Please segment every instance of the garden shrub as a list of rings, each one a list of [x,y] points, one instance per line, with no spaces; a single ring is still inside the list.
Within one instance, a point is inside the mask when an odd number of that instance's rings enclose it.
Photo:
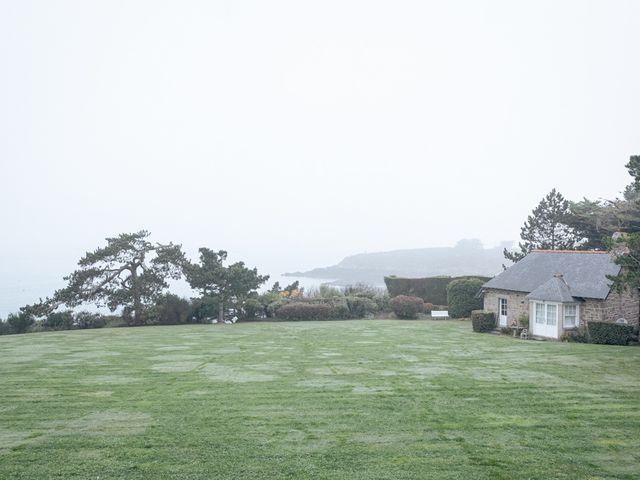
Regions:
[[[323,302],[323,304],[330,306],[330,312],[331,318],[338,319],[346,319],[351,318],[351,315],[348,303],[345,297],[338,298],[336,297]]]
[[[82,311],[75,314],[74,325],[76,328],[83,329],[102,328],[106,326],[106,318],[98,313],[94,313],[85,311]]]
[[[11,332],[17,334],[26,333],[35,322],[32,316],[24,312],[17,314],[9,314],[6,322],[10,325]]]
[[[269,305],[281,299],[280,293],[276,291],[271,291],[260,294],[257,298],[261,304],[262,308],[262,313],[259,315],[268,317],[273,317],[273,312],[269,309]]]
[[[0,318],[0,335],[8,335],[12,333],[11,327],[8,322]]]
[[[362,318],[368,314],[377,311],[377,306],[375,302],[365,297],[351,297],[337,296],[328,298],[318,297],[297,299],[297,300],[282,299],[270,303],[266,308],[266,313],[267,317],[275,317],[283,319],[292,315],[290,312],[297,311],[298,305],[320,305],[328,309],[323,318],[318,318],[323,320],[334,319]],[[295,318],[299,320],[316,319],[306,317],[313,316],[312,312],[307,315],[307,313],[300,314],[305,318]],[[285,313],[281,315],[281,310],[286,307]],[[289,305],[296,305],[296,308],[289,308]],[[309,312],[314,311],[309,308]]]
[[[345,298],[348,306],[349,312],[351,318],[363,318],[370,314],[376,313],[377,309],[377,305],[372,299],[365,297],[354,296],[350,296]]]
[[[319,297],[325,298],[344,297],[343,292],[338,288],[333,286],[322,284],[319,288],[317,293]]]
[[[591,342],[598,344],[625,345],[628,343],[632,336],[633,332],[633,326],[631,325],[603,322],[588,322],[588,334]]]
[[[571,330],[567,330],[562,333],[560,340],[564,342],[579,343],[589,343],[589,339],[588,330],[583,326]]]
[[[524,312],[523,312],[518,315],[517,320],[519,326],[523,328],[529,328],[529,314]]]
[[[244,318],[249,319],[254,319],[261,318],[264,314],[264,308],[262,302],[257,298],[248,298],[244,303],[242,309],[244,314]]]
[[[423,311],[424,302],[421,298],[413,296],[400,295],[392,298],[390,301],[391,308],[397,317],[403,319],[416,319],[419,313]]]
[[[182,298],[177,295],[168,293],[160,297],[157,301],[149,316],[147,323],[165,325],[175,325],[188,323],[192,309],[191,303],[186,299]]]
[[[105,328],[114,328],[127,327],[128,325],[126,319],[121,316],[115,315],[105,315],[101,316],[105,323]]]
[[[496,326],[496,318],[494,312],[487,311],[481,310],[473,310],[471,314],[472,327],[474,332],[486,332],[493,331]]]
[[[196,298],[192,298],[190,311],[188,315],[188,323],[209,323],[209,319],[218,317],[219,303],[216,298],[207,296]]]
[[[43,329],[54,330],[68,330],[74,328],[74,319],[73,312],[69,310],[66,311],[50,313],[44,320],[42,323]]]
[[[478,294],[485,281],[479,278],[463,278],[452,280],[446,287],[449,316],[452,318],[462,318],[469,317],[473,310],[481,309],[483,305],[483,300]]]
[[[369,285],[364,283],[357,283],[354,285],[349,285],[344,287],[343,292],[345,296],[356,297],[365,297],[373,300],[383,290]]]
[[[391,310],[390,301],[390,297],[388,293],[384,292],[376,295],[373,299],[376,304],[378,311],[385,312],[390,312]]]
[[[334,318],[334,312],[331,306],[326,304],[316,304],[301,302],[292,302],[277,308],[277,317],[286,320],[326,320]]]
[[[29,328],[28,333],[39,333],[53,330],[44,326],[42,321],[35,321],[33,325]]]
[[[423,309],[424,313],[430,314],[434,309],[434,305],[432,303],[426,302],[425,302],[423,306]]]
[[[283,298],[282,299],[274,301],[268,304],[265,310],[266,316],[269,318],[277,317],[279,309],[288,304],[292,302],[291,301]]]

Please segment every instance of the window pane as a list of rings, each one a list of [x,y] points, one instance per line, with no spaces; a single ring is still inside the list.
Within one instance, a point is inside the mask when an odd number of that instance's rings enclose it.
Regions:
[[[557,306],[555,305],[547,305],[547,316],[546,321],[547,325],[556,325],[557,323]]]
[[[500,300],[500,315],[505,316],[507,315],[507,300],[502,298]]]
[[[544,324],[545,322],[545,315],[544,304],[539,303],[535,303],[535,319],[536,323],[540,324]]]
[[[575,327],[577,323],[576,321],[577,315],[577,309],[576,305],[565,305],[564,308],[564,322],[563,320],[564,327]]]

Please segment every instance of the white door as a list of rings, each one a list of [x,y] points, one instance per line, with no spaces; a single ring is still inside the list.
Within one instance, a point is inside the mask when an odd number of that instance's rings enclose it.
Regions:
[[[499,326],[502,327],[506,327],[507,325],[507,299],[505,298],[499,298]]]
[[[558,304],[551,303],[535,302],[534,305],[534,312],[533,333],[534,335],[552,338],[558,338]]]
[[[544,336],[552,338],[558,338],[558,326],[557,328],[558,320],[558,306],[554,304],[546,304],[546,317],[545,334]]]

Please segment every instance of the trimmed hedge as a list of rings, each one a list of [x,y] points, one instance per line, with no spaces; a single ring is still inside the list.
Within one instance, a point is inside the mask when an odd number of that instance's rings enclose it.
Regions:
[[[298,302],[294,302],[281,306],[277,311],[277,317],[286,320],[326,320],[334,318],[334,312],[331,306],[324,304],[315,304]]]
[[[633,334],[633,326],[629,325],[603,322],[588,322],[588,332],[591,343],[599,344],[622,345],[627,345]]]
[[[419,297],[424,301],[436,304],[446,304],[446,287],[451,280],[451,277],[410,278],[405,278],[393,276],[389,276],[384,278],[387,289],[391,297],[404,296],[408,296]]]
[[[462,278],[453,280],[448,284],[446,289],[447,293],[447,299],[449,315],[452,318],[464,318],[469,317],[472,311],[482,309],[483,305],[483,299],[477,295],[485,281],[479,278]]]
[[[420,313],[424,310],[424,302],[420,297],[400,295],[391,299],[390,304],[393,311],[398,318],[405,319],[416,319]]]
[[[473,330],[475,332],[486,332],[493,331],[496,326],[496,320],[495,313],[493,312],[481,310],[475,310],[471,312],[471,318]]]
[[[378,311],[378,307],[375,301],[365,297],[345,296],[341,297],[325,298],[306,298],[295,300],[282,299],[272,303],[267,306],[267,312],[268,316],[286,320],[290,319],[299,320],[318,320],[341,319],[356,319],[363,318]],[[322,318],[310,318],[316,315],[312,309],[303,310],[305,307],[298,309],[298,305],[322,306],[327,307],[328,311],[322,310]],[[296,308],[290,308],[290,305],[296,305]]]
[[[387,276],[384,279],[388,292],[391,297],[402,295],[421,297],[423,301],[438,305],[447,305],[447,286],[454,280],[462,279],[477,278],[483,280],[483,283],[489,280],[489,277],[473,276],[452,277],[448,276],[443,276],[420,278],[407,278],[392,276]]]

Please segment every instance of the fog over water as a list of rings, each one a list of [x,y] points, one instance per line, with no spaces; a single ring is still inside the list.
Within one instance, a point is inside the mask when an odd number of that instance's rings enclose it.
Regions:
[[[104,244],[105,237],[147,228],[155,241],[180,243],[193,259],[201,246],[228,250],[232,261],[241,260],[271,276],[336,264],[346,256],[366,252],[453,245],[462,238],[479,238],[487,248],[517,237],[528,212],[555,186],[567,199],[614,198],[630,180],[624,167],[630,155],[640,154],[640,2],[632,1],[339,1],[120,1],[102,2],[24,0],[0,4],[0,317],[54,291],[84,253]]]

